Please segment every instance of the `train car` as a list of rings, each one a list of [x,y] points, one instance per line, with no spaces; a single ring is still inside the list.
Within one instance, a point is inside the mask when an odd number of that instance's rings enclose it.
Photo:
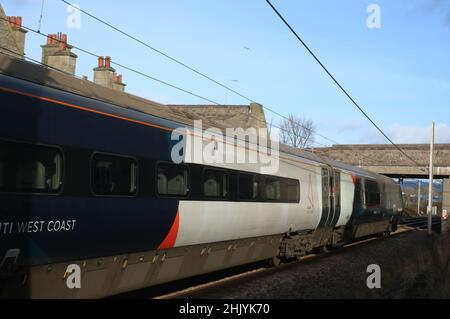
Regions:
[[[0,75],[0,295],[4,298],[100,298],[265,259],[275,265],[299,258],[315,250],[338,247],[357,238],[390,233],[395,230],[402,207],[400,186],[388,178],[282,145],[279,154],[279,169],[273,174],[264,173],[260,164],[206,164],[195,156],[195,140],[185,143],[186,151],[180,164],[172,161],[173,131],[181,127],[193,129],[184,123],[156,116],[133,109],[133,98],[123,94],[122,98],[130,103],[130,108],[12,76],[4,71]],[[80,287],[69,287],[68,280],[71,274],[69,269],[80,269]],[[203,137],[199,144],[208,143]]]

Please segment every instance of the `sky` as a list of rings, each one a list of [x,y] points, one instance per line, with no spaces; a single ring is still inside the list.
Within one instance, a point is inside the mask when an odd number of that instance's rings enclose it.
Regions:
[[[344,95],[277,17],[264,0],[164,0],[95,1],[73,0],[73,3],[135,36],[143,41],[262,104],[285,115],[292,114],[313,120],[319,133],[341,144],[388,143]],[[350,94],[395,143],[429,143],[431,122],[436,121],[436,142],[450,144],[450,0],[314,0],[271,0],[297,32]],[[45,34],[61,32],[68,34],[69,43],[101,55],[109,55],[115,61],[223,104],[248,104],[247,100],[235,95],[114,31],[85,15],[81,15],[80,28],[73,28],[67,22],[71,15],[66,4],[59,0],[45,0],[40,30]],[[123,74],[127,92],[163,103],[178,104],[202,104],[206,102],[117,67],[117,72]],[[0,0],[7,15],[22,16],[24,25],[37,30],[43,0]],[[40,60],[44,37],[28,32],[25,51],[28,57]],[[77,75],[92,78],[92,70],[97,64],[96,58],[74,50],[78,54]],[[380,10],[380,28],[368,28],[367,21],[371,13],[367,8],[375,3]],[[281,117],[266,111],[267,120],[277,126]],[[331,145],[329,141],[317,136],[317,145]]]

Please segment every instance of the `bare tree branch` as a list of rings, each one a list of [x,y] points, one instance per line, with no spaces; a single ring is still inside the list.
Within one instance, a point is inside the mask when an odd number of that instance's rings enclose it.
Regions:
[[[315,126],[312,120],[307,120],[297,116],[290,114],[287,119],[283,120],[280,126],[280,142],[297,148],[306,148],[311,147],[314,141],[316,130]]]

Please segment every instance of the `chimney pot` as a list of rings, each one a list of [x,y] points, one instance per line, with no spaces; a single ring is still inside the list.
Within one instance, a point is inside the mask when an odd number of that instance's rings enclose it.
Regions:
[[[101,57],[98,57],[98,68],[103,68],[105,64],[105,60],[103,56],[99,56]]]
[[[17,17],[17,23],[19,28],[23,27],[22,26],[22,17],[18,16],[20,17]]]
[[[111,57],[107,56],[105,59],[105,68],[107,68],[107,69],[111,68]]]
[[[8,18],[11,28],[16,28],[16,17],[12,16],[10,17],[8,17]]]
[[[55,34],[50,34],[48,35],[47,44],[50,45],[54,44]]]
[[[61,32],[57,32],[59,33],[49,34],[47,38],[47,45],[42,46],[42,63],[46,64],[70,74],[74,75],[76,70],[76,62],[77,56],[71,52],[70,47],[68,47],[68,35]]]
[[[61,51],[65,51],[67,47],[67,34],[61,34],[61,37],[59,45],[60,45],[60,49]]]

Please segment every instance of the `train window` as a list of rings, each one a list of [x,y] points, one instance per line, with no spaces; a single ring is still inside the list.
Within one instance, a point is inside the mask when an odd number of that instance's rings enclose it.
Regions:
[[[227,188],[227,176],[226,172],[217,170],[205,169],[203,176],[203,192],[205,197],[216,198],[226,198],[228,193]]]
[[[256,175],[248,174],[240,174],[239,177],[239,196],[241,200],[256,200],[258,196],[259,182],[258,178]]]
[[[60,192],[62,184],[62,154],[58,149],[54,148],[34,145],[0,141],[0,191],[5,192],[28,193],[53,194]]]
[[[136,160],[132,158],[113,155],[99,154],[95,154],[92,159],[92,163],[91,167],[92,171],[92,190],[94,194],[102,196],[132,196],[136,194],[137,190],[137,165]]]
[[[377,182],[369,180],[365,180],[365,189],[366,205],[369,206],[379,206],[381,203],[381,199],[379,186]]]
[[[262,190],[263,200],[274,201],[280,201],[281,199],[281,180],[276,178],[269,177],[265,178],[264,183],[262,186],[263,192]]]
[[[287,201],[291,203],[299,203],[300,201],[300,184],[298,180],[287,180]]]
[[[188,170],[187,166],[168,163],[159,163],[157,169],[157,190],[159,195],[166,196],[175,196],[184,197],[188,195]]]

